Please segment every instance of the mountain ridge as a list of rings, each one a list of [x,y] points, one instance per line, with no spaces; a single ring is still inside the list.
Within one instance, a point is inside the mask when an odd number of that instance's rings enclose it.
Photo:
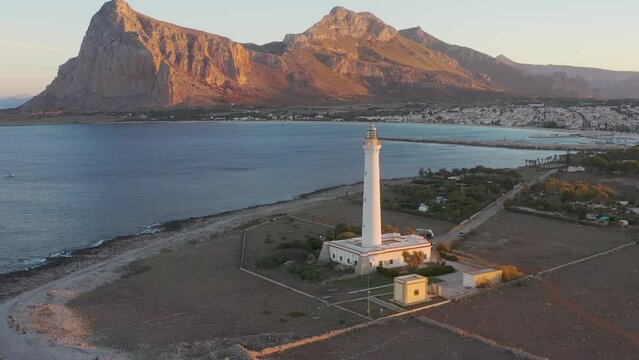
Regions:
[[[508,93],[542,96],[546,90],[555,96],[590,97],[590,93],[564,91],[574,80],[569,77],[563,79],[562,87],[555,87],[548,75],[528,74],[524,70],[506,65],[492,58],[482,60],[510,75],[522,84],[515,92],[507,81],[492,79],[497,73],[473,65],[457,48],[474,55],[482,54],[471,49],[447,44],[420,30],[397,30],[369,12],[357,13],[342,7],[335,7],[318,22],[301,34],[287,34],[283,40],[262,45],[238,43],[225,37],[161,21],[137,12],[124,0],[110,0],[93,17],[83,40],[79,54],[61,66],[56,77],[46,89],[23,106],[26,111],[53,110],[76,111],[123,110],[160,108],[216,106],[222,104],[321,104],[377,101],[421,100],[438,97],[471,96],[501,96]]]

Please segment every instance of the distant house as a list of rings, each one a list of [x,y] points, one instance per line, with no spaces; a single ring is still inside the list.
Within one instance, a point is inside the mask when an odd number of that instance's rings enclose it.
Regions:
[[[421,212],[425,213],[429,212],[429,206],[424,203],[421,203],[419,206],[418,211]]]
[[[452,176],[448,177],[448,180],[461,181],[461,177],[459,176]]]
[[[437,204],[444,204],[447,200],[446,198],[442,196],[438,196],[436,199]]]
[[[584,167],[580,166],[569,166],[566,168],[566,172],[568,173],[583,172],[586,170]]]

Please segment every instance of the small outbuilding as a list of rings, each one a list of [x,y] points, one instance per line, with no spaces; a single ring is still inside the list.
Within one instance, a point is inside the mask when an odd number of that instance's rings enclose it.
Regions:
[[[399,276],[394,278],[394,301],[399,304],[404,306],[408,306],[420,303],[426,301],[428,297],[427,292],[427,287],[428,281],[426,277],[415,274],[411,274],[409,275]]]
[[[483,286],[488,286],[497,284],[502,281],[502,270],[500,270],[489,268],[485,268],[487,269],[483,269],[465,272],[463,274],[463,287],[475,288]]]

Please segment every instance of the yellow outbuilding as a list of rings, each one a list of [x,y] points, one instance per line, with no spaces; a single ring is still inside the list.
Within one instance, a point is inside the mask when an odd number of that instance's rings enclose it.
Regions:
[[[428,281],[426,277],[415,274],[400,276],[394,278],[394,301],[401,305],[407,306],[426,301],[428,296],[427,293],[427,287]]]
[[[474,288],[494,285],[501,282],[502,278],[502,270],[495,269],[489,268],[477,270],[463,273],[463,286],[465,287]]]

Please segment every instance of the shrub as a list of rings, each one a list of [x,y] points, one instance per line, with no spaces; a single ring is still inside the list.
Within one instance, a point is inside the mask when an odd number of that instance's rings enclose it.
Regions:
[[[304,249],[308,246],[305,244],[298,240],[293,240],[295,241],[286,241],[281,243],[277,245],[276,249]]]
[[[390,278],[393,278],[399,276],[400,272],[400,270],[398,269],[389,268],[385,268],[381,266],[378,266],[376,269],[378,273]]]
[[[311,251],[321,250],[323,246],[323,243],[324,241],[320,239],[315,237],[307,236],[307,244]]]
[[[383,225],[381,231],[382,229],[382,234],[394,233],[398,233],[400,232],[399,228],[395,225],[391,224],[385,224],[387,225]]]
[[[446,254],[444,258],[442,259],[449,261],[454,261],[454,262],[458,261],[458,257],[454,255]]]
[[[324,275],[321,269],[308,265],[304,265],[294,264],[288,268],[288,272],[292,274],[296,275],[302,280],[310,282],[318,282],[324,280]]]
[[[348,232],[348,231],[346,232],[336,233],[335,239],[337,240],[354,238],[359,236],[359,234],[352,232]]]
[[[264,269],[272,269],[292,260],[306,260],[308,256],[308,252],[304,250],[300,249],[290,248],[284,249],[278,249],[273,251],[270,255],[262,257],[257,259],[255,263],[257,268]]]
[[[341,223],[334,227],[334,233],[336,234],[348,232],[350,233],[361,234],[361,228],[356,227],[350,224],[345,223]]]
[[[281,265],[281,264],[275,257],[271,256],[266,256],[264,257],[258,258],[255,262],[256,267],[260,269],[272,269],[277,267]]]
[[[418,269],[416,272],[417,274],[428,277],[434,276],[438,276],[450,273],[455,272],[454,266],[443,264],[429,264],[426,268]]]
[[[515,280],[523,276],[523,273],[522,273],[518,270],[516,266],[509,265],[501,268],[502,272],[502,281],[507,282]]]

